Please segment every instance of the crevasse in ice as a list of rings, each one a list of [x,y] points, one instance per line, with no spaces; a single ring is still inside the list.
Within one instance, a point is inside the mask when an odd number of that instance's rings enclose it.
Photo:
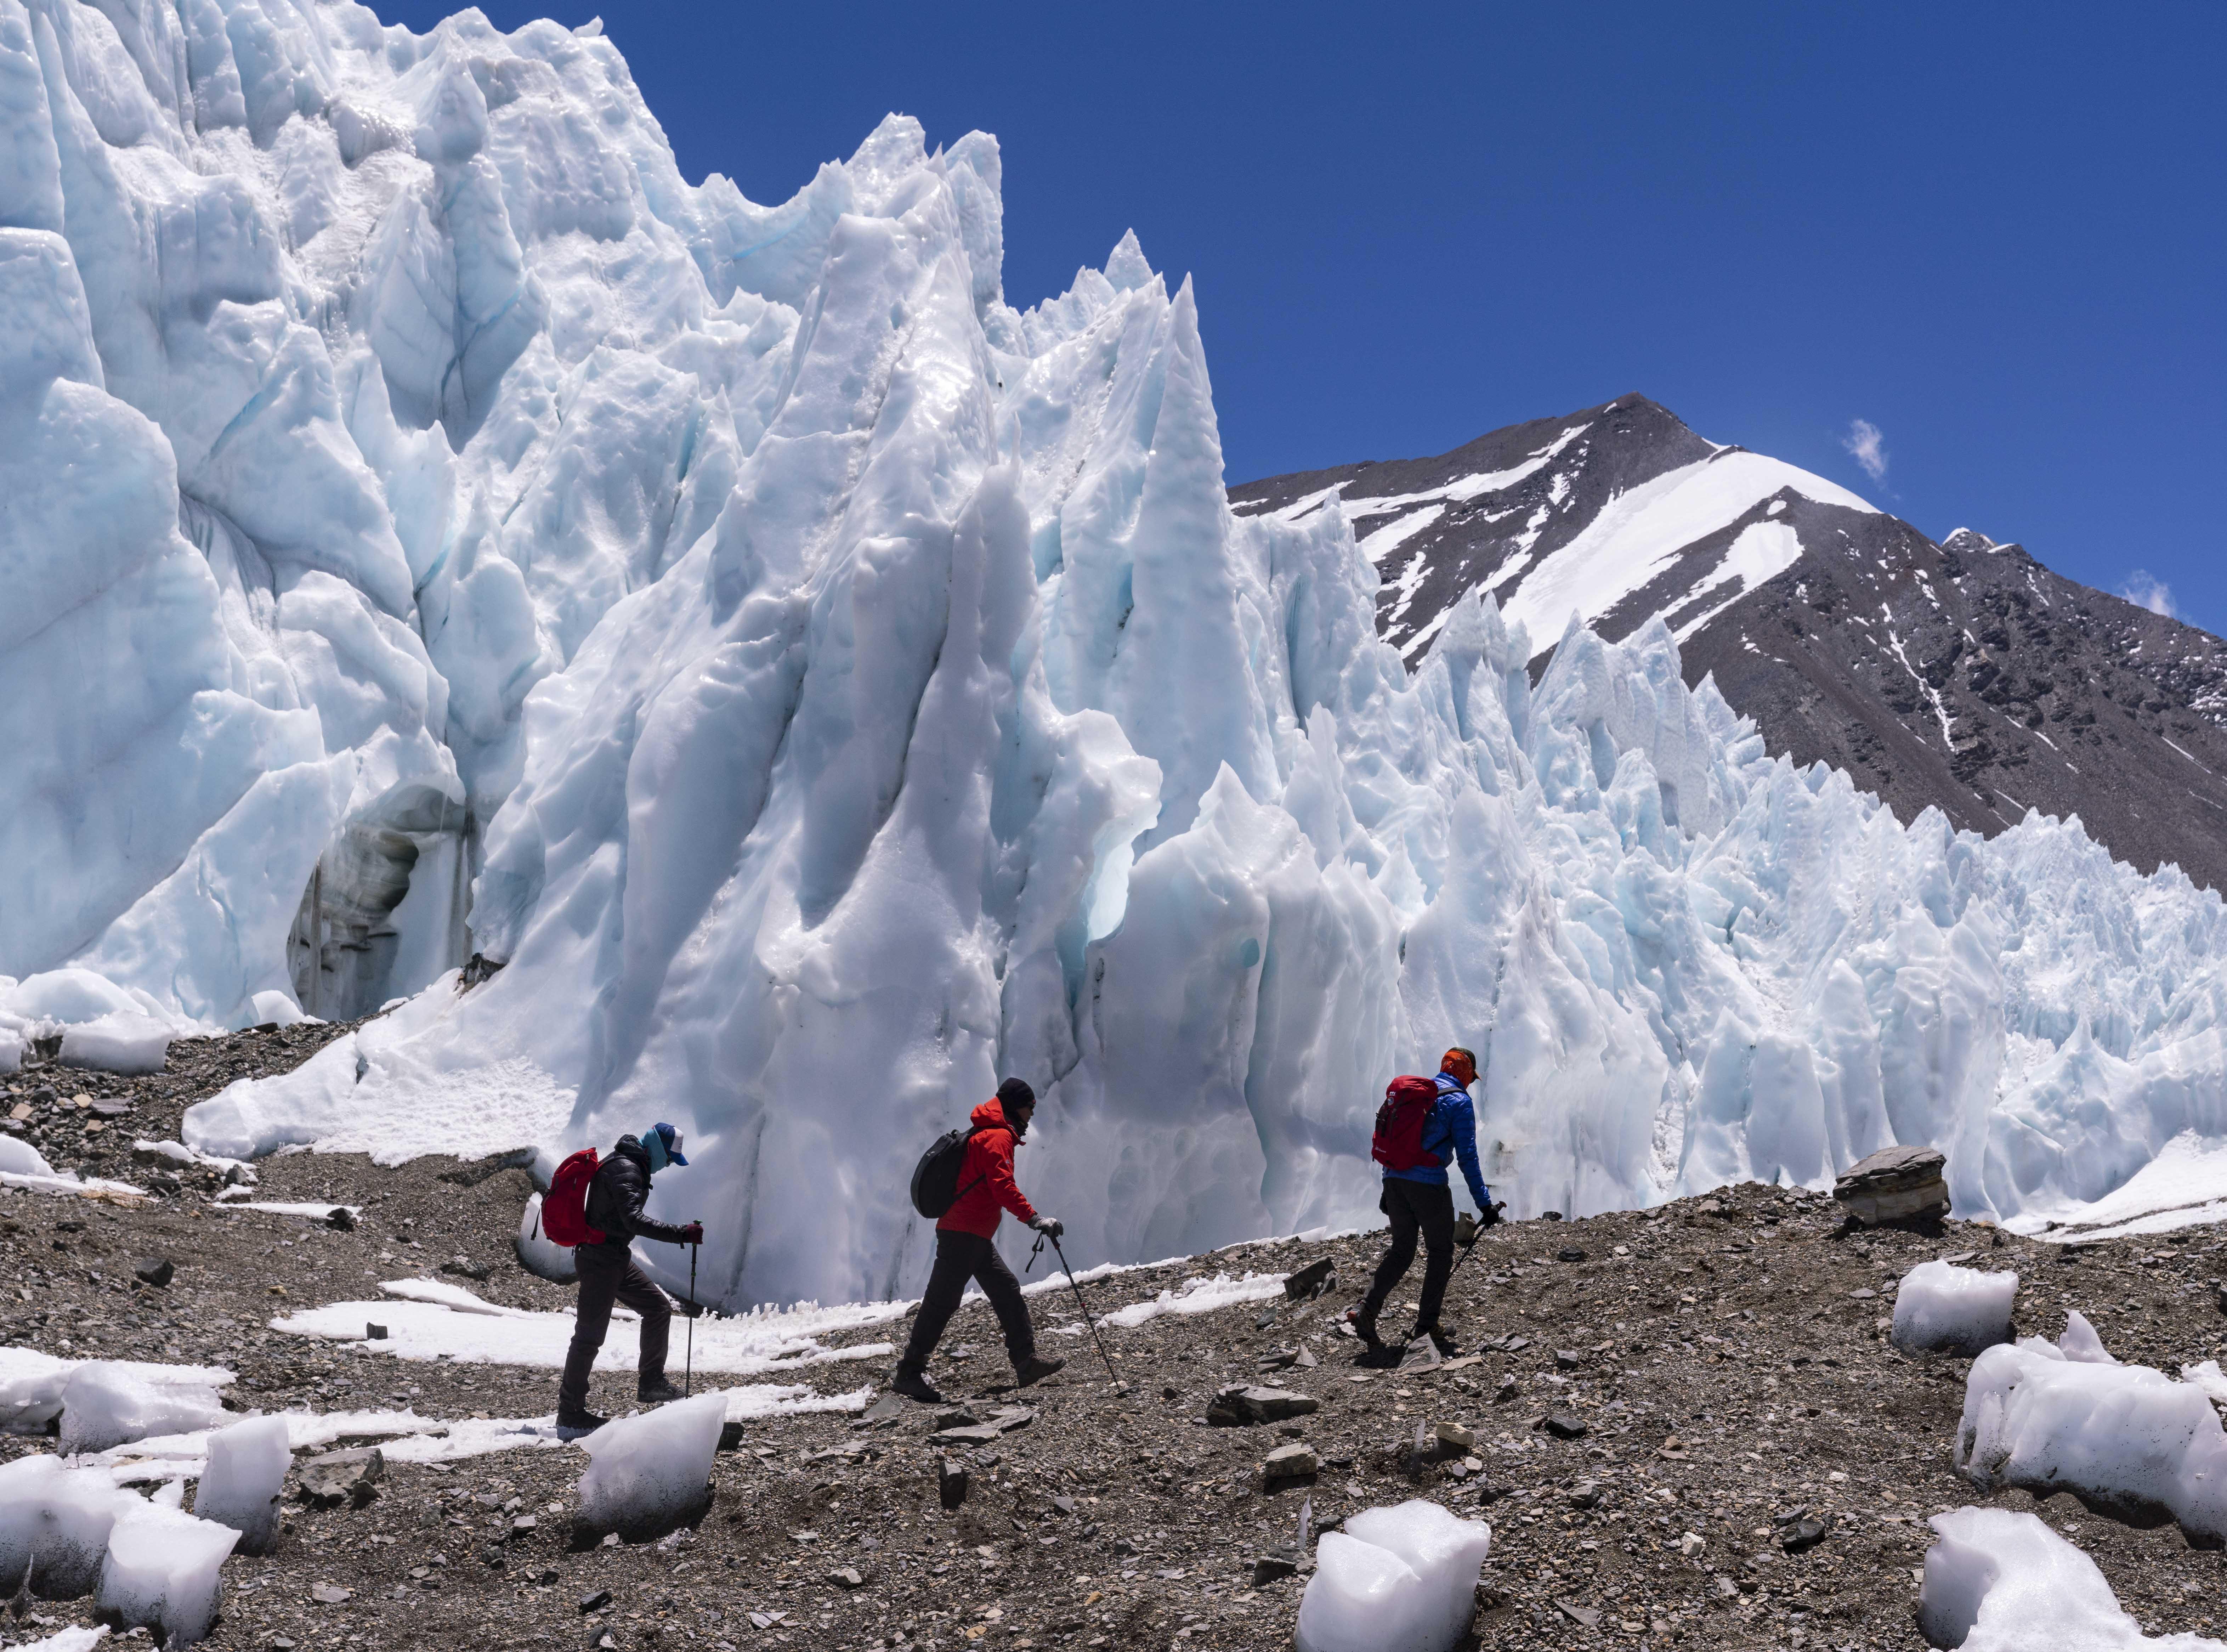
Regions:
[[[2227,1136],[2221,905],[2172,871],[2140,878],[2066,823],[2032,817],[1990,843],[1889,814],[1837,773],[1773,759],[1657,626],[1616,647],[1573,628],[1535,689],[1531,638],[1478,598],[1457,609],[1413,678],[1373,631],[1375,574],[1336,512],[1294,524],[1232,517],[1195,297],[1152,272],[1133,239],[1031,311],[1004,300],[999,148],[979,132],[938,150],[899,116],[780,207],[757,207],[719,175],[690,187],[609,41],[541,22],[505,36],[472,11],[416,36],[354,5],[234,0],[140,10],[0,3],[0,566],[16,597],[0,629],[0,1060],[77,1000],[184,1024],[354,1014],[410,998],[284,1081],[237,1087],[193,1114],[189,1139],[235,1155],[306,1139],[398,1155],[599,1144],[662,1117],[688,1130],[692,1169],[659,1178],[657,1209],[707,1221],[700,1292],[716,1301],[899,1294],[925,1274],[925,1239],[901,1194],[919,1148],[1010,1072],[1047,1094],[1020,1173],[1083,1261],[1159,1255],[1369,1215],[1365,1122],[1388,1075],[1475,1046],[1486,1173],[1516,1214],[1599,1210],[1747,1177],[1811,1183],[1891,1140],[1941,1145],[1960,1213],[2031,1215],[2115,1188],[2178,1132]],[[461,997],[449,973],[475,949],[507,967]]]

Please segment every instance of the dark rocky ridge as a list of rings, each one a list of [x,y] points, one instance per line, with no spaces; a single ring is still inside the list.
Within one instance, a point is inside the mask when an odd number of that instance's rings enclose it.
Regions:
[[[2092,837],[2145,873],[2172,861],[2199,884],[2227,891],[2227,645],[2209,634],[2054,574],[2020,549],[1962,529],[1938,545],[1899,518],[1822,502],[1787,488],[1670,552],[1655,577],[1594,619],[1602,635],[1619,641],[1659,615],[1675,630],[1717,610],[1681,645],[1688,682],[1712,675],[1732,707],[1756,721],[1771,752],[1843,769],[1907,822],[1931,806],[1957,827],[1994,835],[2032,809],[2080,818]],[[1583,434],[1513,484],[1454,501],[1383,558],[1379,629],[1418,666],[1441,613],[1481,585],[1504,602],[1576,539],[1612,500],[1669,471],[1726,454],[1648,399],[1634,395],[1567,416],[1508,427],[1436,458],[1357,464],[1248,482],[1229,491],[1241,515],[1287,509],[1335,487],[1346,504],[1439,490],[1462,477],[1518,469],[1577,426]],[[1791,526],[1802,545],[1794,564],[1751,589],[1712,581],[1729,540],[1764,520]],[[1361,535],[1406,520],[1395,508],[1356,514]]]

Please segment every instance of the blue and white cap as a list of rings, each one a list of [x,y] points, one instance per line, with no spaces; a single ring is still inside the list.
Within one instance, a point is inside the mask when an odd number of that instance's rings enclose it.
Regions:
[[[689,1163],[682,1152],[683,1137],[680,1130],[670,1123],[658,1122],[645,1134],[644,1145],[649,1149],[653,1161],[653,1170],[667,1163],[686,1167]]]

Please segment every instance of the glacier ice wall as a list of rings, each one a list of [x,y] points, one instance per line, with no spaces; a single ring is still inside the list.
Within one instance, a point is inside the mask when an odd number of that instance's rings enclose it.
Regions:
[[[899,1190],[921,1145],[1010,1071],[1048,1093],[1021,1176],[1090,1260],[1158,1255],[1369,1214],[1366,1121],[1388,1074],[1474,1045],[1487,1172],[1519,1215],[1639,1203],[1745,1177],[1813,1183],[1890,1140],[1942,1145],[1960,1210],[2030,1215],[2107,1192],[2181,1132],[2227,1136],[2220,902],[2170,871],[2139,878],[2067,823],[2032,817],[1991,843],[1892,816],[1837,774],[1773,760],[1658,627],[1614,647],[1573,626],[1535,688],[1528,637],[1480,599],[1458,608],[1413,677],[1373,632],[1375,574],[1337,513],[1297,525],[1232,517],[1195,299],[1154,273],[1133,239],[1033,310],[1005,302],[998,146],[979,132],[937,151],[898,116],[780,207],[755,206],[719,175],[691,188],[609,41],[543,22],[504,36],[472,12],[417,37],[350,3],[201,0],[174,8],[0,0],[0,558],[26,605],[0,617],[0,1045],[75,1002],[220,1024],[408,1000],[284,1079],[237,1086],[190,1115],[196,1144],[236,1154],[298,1141],[382,1155],[578,1145],[665,1117],[689,1130],[693,1168],[660,1183],[664,1212],[705,1219],[707,1288],[727,1302],[903,1292],[928,1260]],[[504,967],[465,992],[454,970],[475,949]]]

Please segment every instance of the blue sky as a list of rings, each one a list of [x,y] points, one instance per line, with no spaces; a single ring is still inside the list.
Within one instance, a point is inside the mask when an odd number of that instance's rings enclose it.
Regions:
[[[1352,6],[734,5],[666,0],[603,10],[689,177],[722,170],[759,201],[783,199],[895,108],[920,118],[936,143],[979,126],[999,136],[1005,161],[1007,297],[1023,307],[1058,290],[1133,226],[1155,266],[1196,279],[1230,481],[1353,460],[1432,454],[1497,426],[1643,391],[1713,439],[1744,443],[1842,481],[1937,537],[1962,524],[2020,542],[2068,576],[2116,590],[2145,574],[2192,623],[2227,629],[2227,149],[2217,124],[2227,67],[2227,6],[2173,3],[2115,10],[2051,4]],[[545,13],[577,24],[595,5],[486,5],[503,28]],[[425,29],[448,8],[379,0],[380,15]],[[1850,443],[1867,425],[1885,469],[1868,475]]]

